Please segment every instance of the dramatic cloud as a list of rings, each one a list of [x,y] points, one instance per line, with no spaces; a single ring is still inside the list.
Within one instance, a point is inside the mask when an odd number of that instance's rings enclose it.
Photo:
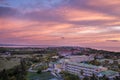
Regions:
[[[119,40],[107,40],[105,41],[115,42],[119,42]]]
[[[8,7],[0,7],[0,17],[4,17],[2,18],[8,17],[12,17],[18,15],[19,15],[19,14],[16,9],[15,9]]]
[[[120,13],[119,15],[120,9],[120,1],[118,0],[111,1],[109,0],[58,0],[19,0],[21,1],[15,0],[0,0],[0,34],[1,39],[0,40],[0,44],[13,44],[11,43],[18,44],[29,44],[50,45],[69,45],[90,47],[102,49],[112,50],[119,51],[120,49],[120,36]],[[114,50],[113,47],[118,47]]]

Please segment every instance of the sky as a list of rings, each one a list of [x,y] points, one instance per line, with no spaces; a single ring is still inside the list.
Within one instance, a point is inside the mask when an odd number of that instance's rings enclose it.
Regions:
[[[74,46],[89,47],[99,49],[103,49],[113,51],[120,51],[120,0],[0,0],[0,44],[10,44],[39,45],[47,45],[68,46]]]

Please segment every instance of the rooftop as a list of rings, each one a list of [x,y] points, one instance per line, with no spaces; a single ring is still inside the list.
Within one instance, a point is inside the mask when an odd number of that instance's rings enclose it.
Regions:
[[[110,70],[106,70],[108,71],[103,71],[99,73],[99,74],[103,76],[104,75],[108,76],[112,76],[118,74],[118,72]]]
[[[97,66],[89,64],[83,63],[70,62],[66,62],[73,65],[81,66],[89,68],[100,68],[102,66]]]

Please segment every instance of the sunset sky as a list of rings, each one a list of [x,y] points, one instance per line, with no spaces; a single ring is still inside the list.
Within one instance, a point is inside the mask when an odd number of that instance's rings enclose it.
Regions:
[[[93,48],[109,50],[114,51],[120,51],[120,0],[0,0],[0,44],[20,44],[29,45],[27,44],[34,45],[48,45],[67,46],[74,46],[89,47]]]

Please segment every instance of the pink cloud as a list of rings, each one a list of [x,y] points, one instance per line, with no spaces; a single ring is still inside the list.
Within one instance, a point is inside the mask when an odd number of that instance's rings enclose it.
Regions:
[[[44,45],[48,44],[53,45],[70,45],[89,46],[95,46],[99,47],[100,46],[104,46],[109,47],[107,46],[119,47],[120,40],[119,35],[120,37],[120,21],[119,16],[120,18],[119,9],[119,0],[112,1],[106,0],[102,0],[98,1],[94,0],[89,1],[75,0],[70,0],[69,4],[50,9],[40,10],[42,9],[32,9],[29,11],[24,12],[24,11],[19,10],[19,8],[5,7],[0,7],[0,11],[2,11],[2,13],[0,13],[0,34],[1,40],[0,38],[0,43],[13,43],[18,44],[16,43],[23,44],[40,44]],[[106,41],[108,40],[116,40],[115,44],[111,41]]]

